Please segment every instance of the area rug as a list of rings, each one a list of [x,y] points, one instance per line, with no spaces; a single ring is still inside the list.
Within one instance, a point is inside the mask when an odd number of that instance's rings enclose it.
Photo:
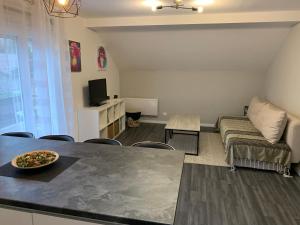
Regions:
[[[208,165],[230,167],[225,161],[225,152],[224,147],[222,143],[221,137],[219,133],[215,133],[201,132],[200,137],[200,147],[198,156],[186,155],[185,158],[185,163],[190,163]],[[171,144],[178,150],[188,150],[191,146],[196,147],[196,140],[194,136],[186,135],[182,135],[176,134]]]

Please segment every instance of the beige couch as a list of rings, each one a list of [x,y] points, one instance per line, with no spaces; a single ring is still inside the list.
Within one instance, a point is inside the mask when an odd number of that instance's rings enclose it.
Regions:
[[[300,119],[297,117],[293,115],[288,113],[288,122],[285,131],[283,135],[283,138],[287,144],[288,144],[292,151],[291,159],[291,163],[300,163]]]
[[[276,128],[278,122],[275,118],[274,126],[268,117],[272,117],[276,118],[276,114],[266,110],[267,114],[263,115],[266,112],[262,112],[261,118],[254,118],[260,123],[258,124],[247,117],[221,117],[219,120],[219,128],[226,151],[226,161],[234,168],[237,166],[249,167],[263,169],[275,170],[282,173],[289,174],[289,170],[291,163],[300,163],[300,119],[294,116],[289,113],[285,113],[285,120],[282,124],[281,128]],[[267,131],[272,133],[275,129],[275,133],[280,135],[277,141],[270,140],[263,127],[264,124],[269,127]],[[265,102],[269,108],[282,112],[282,110],[268,102]],[[263,110],[261,103],[260,104],[256,111]],[[263,122],[264,120],[268,120],[268,122]],[[278,132],[281,129],[283,131]]]

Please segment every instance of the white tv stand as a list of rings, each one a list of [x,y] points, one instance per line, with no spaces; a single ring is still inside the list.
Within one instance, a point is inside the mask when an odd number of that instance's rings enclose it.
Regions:
[[[79,141],[82,142],[89,139],[98,138],[114,138],[121,134],[125,129],[125,102],[121,99],[114,99],[112,100],[108,100],[105,104],[98,107],[91,107],[80,109],[78,112],[78,133]]]

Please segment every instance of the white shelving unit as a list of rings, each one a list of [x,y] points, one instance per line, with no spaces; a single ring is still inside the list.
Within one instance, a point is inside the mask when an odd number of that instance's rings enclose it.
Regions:
[[[114,138],[121,134],[125,129],[125,102],[121,99],[113,99],[115,100],[110,100],[105,104],[99,107],[92,107],[80,109],[78,112],[78,134],[80,142],[84,141],[88,139],[99,138]]]

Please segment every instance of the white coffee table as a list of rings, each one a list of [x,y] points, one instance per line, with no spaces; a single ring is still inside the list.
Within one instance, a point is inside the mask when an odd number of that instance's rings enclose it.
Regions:
[[[200,121],[200,116],[198,115],[174,115],[170,117],[170,118],[167,122],[165,129],[165,142],[166,144],[168,142],[168,138],[172,138],[174,131],[177,133],[189,135],[196,135],[197,137],[197,151],[195,154],[187,153],[186,154],[194,155],[198,155],[199,153],[199,149],[200,129],[201,124]]]

